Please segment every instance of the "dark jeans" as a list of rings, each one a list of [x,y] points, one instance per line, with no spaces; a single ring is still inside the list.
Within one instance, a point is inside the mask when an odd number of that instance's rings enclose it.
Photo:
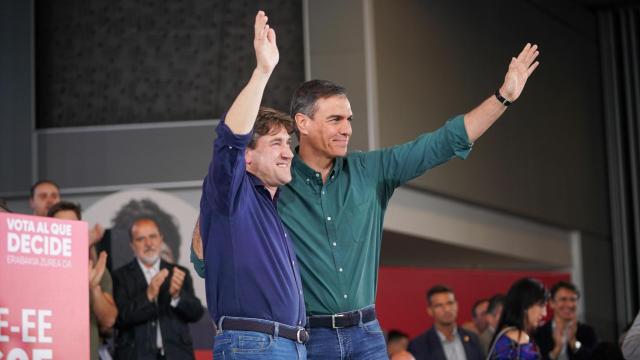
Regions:
[[[336,329],[326,328],[311,328],[309,341],[306,343],[309,360],[323,359],[332,360],[337,359],[388,360],[387,349],[383,333],[377,319],[369,322],[349,327]]]
[[[214,342],[214,360],[226,360],[235,359],[239,360],[250,359],[280,359],[303,360],[307,359],[307,353],[305,345],[289,339],[277,336],[277,334],[268,334],[252,331],[224,330],[224,325],[216,336]],[[257,321],[263,321],[269,323],[271,321],[263,320],[251,319]]]

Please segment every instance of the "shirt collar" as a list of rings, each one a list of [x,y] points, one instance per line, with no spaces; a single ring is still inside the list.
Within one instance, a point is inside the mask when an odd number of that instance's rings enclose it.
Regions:
[[[261,180],[256,176],[251,173],[247,172],[247,174],[252,185],[257,188],[261,189],[267,192],[268,194],[268,191],[265,186],[262,180]],[[276,202],[279,196],[280,192],[280,187],[277,187],[276,192],[274,196],[273,201]]]
[[[295,155],[292,162],[292,166],[294,170],[298,171],[307,178],[312,178],[319,177],[320,173],[310,167],[303,161],[299,155],[299,145],[295,149]],[[343,168],[344,161],[344,157],[338,157],[334,159],[333,167],[329,174],[329,180],[333,176],[337,176]]]
[[[441,342],[450,342],[445,338],[447,337],[443,334],[436,328],[436,332]],[[454,326],[453,333],[454,340],[453,340],[454,342],[456,337],[457,339],[458,335],[457,326]]]
[[[136,259],[143,273],[145,273],[150,270],[154,271],[153,272],[153,274],[157,274],[160,270],[160,258],[153,264],[151,268],[147,267],[140,259],[136,257]]]

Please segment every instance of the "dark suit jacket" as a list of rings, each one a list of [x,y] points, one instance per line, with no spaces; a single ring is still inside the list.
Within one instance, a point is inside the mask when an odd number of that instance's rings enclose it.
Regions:
[[[188,323],[197,321],[203,314],[203,308],[199,299],[195,296],[191,277],[187,268],[161,261],[160,268],[172,271],[174,266],[179,268],[186,273],[178,305],[174,308],[170,306],[171,298],[169,291],[171,272],[162,285],[156,302],[150,302],[146,295],[147,283],[143,273],[136,259],[115,271],[113,275],[114,296],[119,312],[116,324],[117,330],[115,359],[156,359],[158,350],[156,344],[157,322],[160,326],[165,354],[168,360],[194,359],[192,340],[189,332]]]
[[[429,330],[415,338],[410,342],[408,350],[412,353],[416,360],[447,360],[435,327],[429,328]],[[458,335],[461,339],[465,352],[467,360],[484,360],[484,356],[480,345],[476,335],[463,329],[458,326]]]
[[[567,353],[570,360],[584,360],[589,359],[593,350],[597,345],[597,338],[594,329],[586,324],[578,323],[576,335],[576,339],[581,342],[581,348],[574,353],[568,348]],[[548,360],[550,359],[548,355],[554,346],[554,342],[552,332],[552,322],[551,320],[537,330],[534,336],[535,341],[539,348],[543,360]]]

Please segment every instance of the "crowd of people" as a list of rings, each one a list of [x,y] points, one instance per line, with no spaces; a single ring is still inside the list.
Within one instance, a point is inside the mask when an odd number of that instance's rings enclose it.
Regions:
[[[433,326],[413,339],[399,330],[390,330],[387,336],[388,352],[391,360],[433,360],[514,359],[531,360],[535,359],[552,360],[608,360],[637,359],[639,353],[640,313],[626,334],[621,336],[618,343],[599,341],[594,328],[578,320],[578,307],[580,292],[574,283],[560,280],[548,290],[540,281],[532,278],[523,278],[513,283],[506,294],[497,294],[487,299],[479,299],[472,306],[472,321],[458,325],[458,304],[453,290],[445,285],[436,285],[426,292],[427,312],[433,319]],[[547,319],[547,308],[554,313]]]
[[[201,302],[195,295],[189,269],[162,259],[163,237],[155,218],[141,217],[134,220],[129,230],[129,241],[134,257],[129,263],[117,269],[111,274],[107,268],[107,251],[102,251],[98,254],[96,249],[103,237],[104,231],[100,225],[96,225],[89,230],[88,238],[89,270],[88,283],[90,312],[89,316],[90,350],[90,360],[107,359],[194,359],[194,351],[188,324],[199,320],[205,312]],[[66,220],[82,220],[81,205],[61,199],[58,184],[49,180],[41,180],[31,187],[30,206],[35,216],[44,216]],[[10,211],[5,203],[0,201],[0,211]]]
[[[375,299],[384,214],[395,188],[454,157],[467,158],[473,145],[521,94],[531,73],[537,68],[538,46],[528,44],[511,61],[501,87],[471,111],[451,118],[440,128],[404,144],[369,152],[347,152],[353,116],[345,88],[328,80],[305,81],[293,94],[290,113],[259,107],[267,84],[279,60],[276,33],[261,10],[255,17],[253,45],[257,64],[248,82],[217,125],[212,160],[203,183],[199,218],[194,233],[191,258],[196,271],[205,281],[207,308],[216,327],[213,352],[216,359],[374,359],[507,359],[571,359],[599,354],[593,329],[576,321],[575,308],[579,293],[573,285],[563,283],[551,288],[551,296],[540,282],[529,278],[515,282],[506,294],[478,301],[473,310],[473,323],[458,327],[455,291],[441,284],[426,292],[427,311],[434,319],[433,327],[411,341],[399,332],[389,332],[389,346],[376,316]],[[137,218],[128,231],[134,259],[111,274],[105,270],[106,254],[91,252],[89,283],[93,332],[106,334],[115,327],[115,356],[119,359],[193,359],[192,342],[186,324],[198,320],[204,312],[199,299],[195,297],[189,269],[160,259],[163,236],[154,218]],[[81,219],[81,211],[70,203],[60,202],[59,189],[51,180],[34,185],[30,199],[35,215]],[[549,296],[555,318],[542,326]],[[91,228],[90,247],[101,239],[101,227]],[[291,150],[291,134],[297,137],[299,147]],[[99,342],[93,347],[91,356],[98,356]]]
[[[571,282],[561,281],[546,289],[542,283],[534,279],[525,278],[515,282],[507,293],[479,299],[471,307],[471,322],[458,324],[458,304],[454,290],[444,285],[432,286],[426,293],[426,311],[433,320],[433,325],[423,333],[412,339],[404,332],[392,329],[386,333],[386,351],[390,359],[466,360],[485,359],[524,359],[562,360],[635,359],[640,353],[640,313],[619,344],[599,341],[594,328],[578,320],[579,289]],[[97,254],[95,249],[102,237],[103,231],[100,226],[94,226],[89,233],[89,289],[91,358],[142,359],[193,359],[193,350],[187,324],[198,320],[204,312],[199,299],[194,295],[193,282],[188,269],[161,259],[162,235],[153,219],[141,218],[133,222],[130,231],[130,243],[135,257],[130,263],[115,271],[112,277],[106,266],[107,254],[103,251]],[[81,206],[72,202],[61,200],[58,186],[53,181],[45,180],[32,185],[30,202],[34,215],[69,220],[82,220]],[[115,353],[109,353],[103,339],[114,337]],[[194,250],[198,248],[199,230],[194,232]],[[0,201],[0,211],[9,211],[5,202]],[[554,314],[545,322],[547,308],[551,309]]]

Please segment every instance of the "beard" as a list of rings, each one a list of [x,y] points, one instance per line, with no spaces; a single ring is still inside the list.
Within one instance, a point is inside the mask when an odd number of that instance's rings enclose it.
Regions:
[[[148,255],[142,255],[139,257],[140,259],[145,265],[150,266],[151,266],[157,262],[160,257],[160,254],[156,252],[156,253]]]

